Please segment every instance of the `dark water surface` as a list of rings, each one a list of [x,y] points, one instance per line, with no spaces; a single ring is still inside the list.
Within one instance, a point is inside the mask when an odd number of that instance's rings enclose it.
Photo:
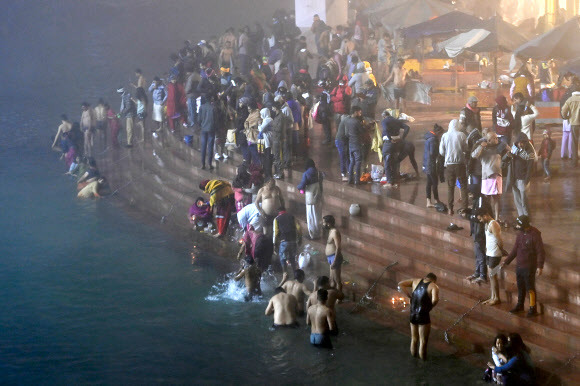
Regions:
[[[168,68],[168,55],[186,38],[198,40],[223,31],[228,26],[249,22],[271,14],[277,3],[247,0],[206,2],[121,0],[117,1],[23,1],[4,4],[0,19],[0,53],[3,62],[0,71],[0,214],[0,384],[47,384],[315,384],[475,384],[481,371],[435,351],[426,365],[408,357],[408,337],[343,312],[339,314],[342,333],[332,352],[311,349],[306,329],[270,332],[271,319],[264,317],[265,301],[246,304],[239,300],[240,290],[228,282],[215,288],[234,267],[232,260],[197,252],[185,240],[177,240],[153,226],[143,224],[124,213],[112,199],[77,201],[73,181],[63,175],[64,168],[48,145],[59,123],[58,116],[64,112],[78,121],[81,101],[95,102],[102,95],[117,109],[119,101],[112,91],[120,84],[128,84],[136,67],[142,67],[149,81],[155,72]]]

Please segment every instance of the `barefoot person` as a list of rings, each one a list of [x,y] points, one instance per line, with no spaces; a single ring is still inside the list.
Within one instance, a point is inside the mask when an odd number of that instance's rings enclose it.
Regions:
[[[330,286],[335,288],[340,292],[342,292],[341,272],[341,267],[343,260],[341,249],[341,235],[339,230],[335,226],[335,219],[331,214],[323,217],[323,227],[329,231],[327,242],[325,248],[325,253],[327,257],[327,260],[330,266]]]
[[[284,207],[284,201],[281,189],[276,186],[275,179],[271,178],[258,192],[255,200],[255,204],[261,215],[264,220],[263,225],[264,228],[263,233],[267,235],[272,235],[272,225],[275,218],[279,214],[280,209]]]
[[[436,284],[437,278],[435,274],[429,273],[423,278],[419,278],[402,281],[398,284],[399,291],[410,297],[411,301],[410,313],[411,341],[410,351],[412,356],[416,356],[418,354],[421,359],[426,360],[427,354],[427,346],[431,327],[429,314],[433,307],[435,307],[439,300],[439,288]],[[420,350],[417,352],[417,344]],[[410,288],[411,292],[407,289]]]
[[[320,289],[314,293],[317,299],[317,303],[308,308],[306,323],[311,326],[310,343],[316,347],[333,349],[330,337],[330,332],[336,329],[334,310],[325,305],[328,299],[328,291],[324,289]]]
[[[304,306],[306,297],[310,297],[311,292],[303,282],[304,282],[305,275],[303,270],[298,269],[294,271],[294,280],[288,280],[288,276],[287,272],[284,272],[282,280],[279,286],[285,290],[289,294],[293,295],[297,300],[297,312],[298,316],[302,316],[305,314],[305,310]]]
[[[503,242],[501,234],[501,227],[497,221],[492,218],[490,209],[483,207],[477,211],[478,220],[485,224],[485,241],[486,259],[490,280],[491,295],[489,299],[483,302],[483,304],[490,305],[495,305],[500,303],[499,280],[496,270],[493,270],[500,264],[503,248]]]
[[[254,263],[254,259],[250,256],[246,256],[245,261],[245,265],[240,270],[234,278],[235,281],[240,281],[243,277],[245,280],[245,284],[247,293],[244,298],[246,302],[250,301],[254,295],[261,296],[262,293],[260,284],[261,278],[261,271]]]
[[[290,327],[295,328],[299,326],[297,319],[297,300],[293,295],[287,294],[283,288],[277,287],[275,290],[275,295],[271,298],[265,311],[265,316],[274,314],[274,322],[272,326],[275,329],[283,327]]]
[[[400,109],[401,112],[406,111],[406,104],[405,99],[406,97],[405,88],[407,81],[407,70],[403,67],[406,60],[399,58],[391,73],[384,83],[385,85],[392,81],[394,84],[394,97],[397,109]]]

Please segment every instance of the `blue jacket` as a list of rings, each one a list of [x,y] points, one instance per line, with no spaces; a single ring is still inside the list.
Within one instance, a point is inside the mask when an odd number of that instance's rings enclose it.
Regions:
[[[436,173],[436,161],[439,154],[439,137],[430,131],[425,134],[424,154],[423,159],[423,171],[427,174]]]
[[[319,176],[318,170],[314,167],[310,167],[310,168],[306,170],[303,174],[302,179],[298,186],[297,187],[298,190],[303,190],[307,187],[306,186],[319,181],[318,174]]]
[[[404,129],[404,133],[402,139],[405,139],[409,132],[410,128],[409,126],[405,124],[402,120],[397,119],[391,116],[387,116],[381,123],[382,129],[382,133],[383,137],[387,137],[389,141],[395,136],[400,136],[400,129]]]

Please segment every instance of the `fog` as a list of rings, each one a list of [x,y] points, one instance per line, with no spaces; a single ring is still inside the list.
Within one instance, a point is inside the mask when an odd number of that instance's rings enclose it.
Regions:
[[[278,0],[214,0],[210,1],[188,0],[46,0],[20,0],[3,6],[0,16],[0,53],[3,62],[0,77],[3,86],[0,95],[13,95],[17,88],[19,94],[37,95],[47,88],[58,90],[65,83],[82,88],[84,84],[93,84],[97,81],[107,82],[109,86],[128,81],[136,67],[142,68],[150,80],[153,74],[169,69],[169,54],[176,51],[185,39],[197,41],[221,34],[230,26],[237,28],[243,25],[259,22],[264,26],[269,22],[276,8],[293,8],[294,4]],[[85,61],[86,57],[91,58],[89,68],[79,68],[76,63]],[[107,79],[103,79],[103,72],[108,74]],[[117,52],[112,56],[104,52]]]

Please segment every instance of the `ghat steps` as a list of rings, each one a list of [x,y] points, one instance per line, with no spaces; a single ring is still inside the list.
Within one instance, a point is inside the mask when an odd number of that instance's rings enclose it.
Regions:
[[[345,287],[353,298],[358,298],[368,289],[390,262],[399,260],[399,265],[388,271],[372,293],[374,301],[384,308],[393,308],[389,301],[394,296],[397,282],[410,277],[418,277],[432,270],[439,278],[442,302],[433,312],[433,327],[443,331],[480,299],[485,299],[489,294],[489,285],[476,286],[463,279],[473,272],[474,261],[468,221],[458,219],[453,221],[465,229],[457,233],[445,231],[449,218],[431,210],[331,181],[324,181],[325,200],[323,213],[333,213],[343,234],[345,259],[350,263],[343,267],[343,281],[351,283]],[[555,246],[545,239],[547,259],[544,275],[538,277],[537,286],[541,315],[534,318],[512,315],[507,312],[513,305],[517,296],[513,264],[501,273],[501,293],[503,304],[495,307],[477,306],[452,332],[455,338],[471,344],[473,348],[487,350],[493,336],[499,331],[519,331],[533,350],[534,359],[541,368],[552,369],[577,352],[580,346],[580,273],[576,263],[576,252],[567,246]],[[186,212],[189,206],[201,193],[197,186],[201,179],[220,178],[232,180],[241,159],[237,153],[227,162],[218,162],[213,173],[194,167],[200,163],[200,153],[181,142],[177,136],[164,131],[160,138],[146,141],[132,150],[106,156],[98,163],[115,187],[122,187],[120,193],[135,205],[187,227]],[[305,224],[304,200],[295,187],[302,174],[294,170],[286,179],[277,183],[284,192],[288,208]],[[566,379],[572,382],[580,380],[575,364],[564,370]],[[348,208],[354,201],[361,205],[362,215],[356,218],[348,215]],[[513,245],[515,235],[506,233],[504,239],[507,246]],[[226,249],[231,249],[225,242],[211,240]],[[409,313],[394,312],[398,317],[407,318]],[[310,242],[319,248],[324,246],[318,242]]]

